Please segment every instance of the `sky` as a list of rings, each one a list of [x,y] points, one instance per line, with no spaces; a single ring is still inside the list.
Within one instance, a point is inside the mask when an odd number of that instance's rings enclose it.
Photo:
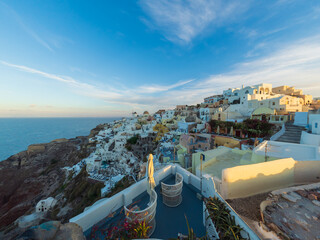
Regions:
[[[133,111],[141,112],[145,110],[153,112],[159,109],[168,109],[180,104],[194,104],[203,102],[203,98],[220,93],[225,89],[271,82],[274,86],[289,85],[301,89],[307,94],[311,94],[316,97],[320,96],[320,0],[280,0],[276,1],[230,0],[119,0],[90,1],[74,0],[65,1],[57,0],[32,0],[28,1],[10,0],[0,0],[0,117],[101,117],[128,116]]]

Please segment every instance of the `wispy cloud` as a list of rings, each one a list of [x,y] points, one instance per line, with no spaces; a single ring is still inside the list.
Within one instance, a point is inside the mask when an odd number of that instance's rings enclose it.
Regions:
[[[21,65],[17,65],[2,61],[0,63],[14,69],[37,75],[69,85],[73,91],[81,95],[101,99],[117,108],[117,106],[126,106],[127,108],[154,111],[160,108],[171,108],[178,104],[195,104],[203,101],[203,98],[213,94],[219,94],[225,89],[231,87],[241,87],[241,85],[252,85],[264,82],[271,83],[275,86],[286,85],[291,85],[301,88],[310,94],[319,95],[320,85],[320,35],[314,37],[305,39],[289,44],[266,56],[251,61],[247,61],[236,64],[231,71],[213,75],[203,79],[195,79],[183,81],[179,81],[170,85],[158,85],[154,84],[138,86],[134,88],[119,87],[115,88],[111,86],[102,89],[90,84],[85,83],[78,81],[71,77],[52,74]]]
[[[6,4],[2,2],[0,2],[0,6],[3,6],[6,10],[6,11],[22,29],[36,41],[44,47],[48,49],[49,51],[54,52],[53,48],[49,45],[48,41],[44,40],[44,38],[40,37],[34,30],[25,23],[26,21],[12,8]]]
[[[159,92],[168,91],[175,88],[185,85],[193,81],[194,80],[188,80],[186,81],[181,81],[175,84],[170,85],[166,86],[156,85],[144,86],[138,87],[140,88],[136,91],[138,92],[143,93],[155,93]]]
[[[188,44],[197,36],[210,27],[217,26],[233,21],[236,17],[247,9],[248,5],[248,1],[241,1],[203,0],[159,0],[155,1],[145,0],[141,0],[140,5],[148,17],[141,18],[149,27],[161,31],[168,40],[180,44]]]
[[[147,85],[139,86],[134,89],[129,89],[124,86],[116,88],[109,86],[103,89],[93,85],[78,81],[73,78],[69,76],[65,76],[54,74],[49,73],[25,66],[9,63],[5,61],[0,61],[0,64],[13,68],[17,70],[33,74],[49,79],[61,82],[70,86],[73,91],[79,94],[90,97],[102,99],[105,101],[110,103],[136,107],[139,105],[145,106],[149,105],[149,100],[152,100],[153,104],[160,96],[159,93],[169,91],[186,85],[193,80],[181,81],[171,85]],[[158,97],[153,97],[156,92]],[[121,86],[121,84],[116,85]]]

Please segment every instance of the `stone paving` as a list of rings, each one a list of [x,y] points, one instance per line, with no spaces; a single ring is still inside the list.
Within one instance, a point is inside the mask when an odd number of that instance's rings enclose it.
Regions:
[[[266,200],[270,202],[263,212],[263,218],[267,227],[275,232],[281,237],[285,239],[320,239],[320,183],[294,187],[275,191],[271,193],[271,197]]]

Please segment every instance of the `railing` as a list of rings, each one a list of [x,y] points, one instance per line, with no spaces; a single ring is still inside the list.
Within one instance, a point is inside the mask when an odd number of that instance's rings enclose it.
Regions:
[[[272,136],[271,136],[270,140],[273,141],[275,141],[281,137],[285,132],[285,124],[283,124],[281,130],[276,133]]]
[[[162,182],[161,181],[161,186],[163,199],[163,203],[169,207],[175,207],[179,205],[182,201],[182,196],[181,196],[183,184],[183,178],[181,174],[177,173],[176,172],[176,177],[175,184],[173,185],[166,184]]]
[[[151,192],[149,205],[146,209],[142,210],[135,210],[134,207],[130,209],[129,209],[125,206],[124,206],[126,218],[130,222],[138,221],[141,222],[145,221],[146,225],[151,227],[148,231],[146,235],[151,236],[155,229],[156,224],[155,219],[157,203],[157,195],[156,193],[153,189]]]

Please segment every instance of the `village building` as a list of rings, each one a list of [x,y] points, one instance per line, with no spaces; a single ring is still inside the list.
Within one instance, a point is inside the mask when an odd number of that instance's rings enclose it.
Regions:
[[[313,95],[305,95],[301,89],[295,89],[294,87],[290,87],[285,85],[283,86],[276,87],[272,89],[272,92],[276,94],[280,94],[294,96],[298,97],[303,99],[303,104],[305,105],[309,105],[311,104],[313,99],[312,96]]]
[[[206,104],[215,103],[223,99],[223,95],[215,95],[208,97],[204,98],[204,103]]]
[[[215,109],[213,108],[200,108],[199,111],[199,117],[203,122],[207,122],[211,120],[212,116],[213,113]]]

